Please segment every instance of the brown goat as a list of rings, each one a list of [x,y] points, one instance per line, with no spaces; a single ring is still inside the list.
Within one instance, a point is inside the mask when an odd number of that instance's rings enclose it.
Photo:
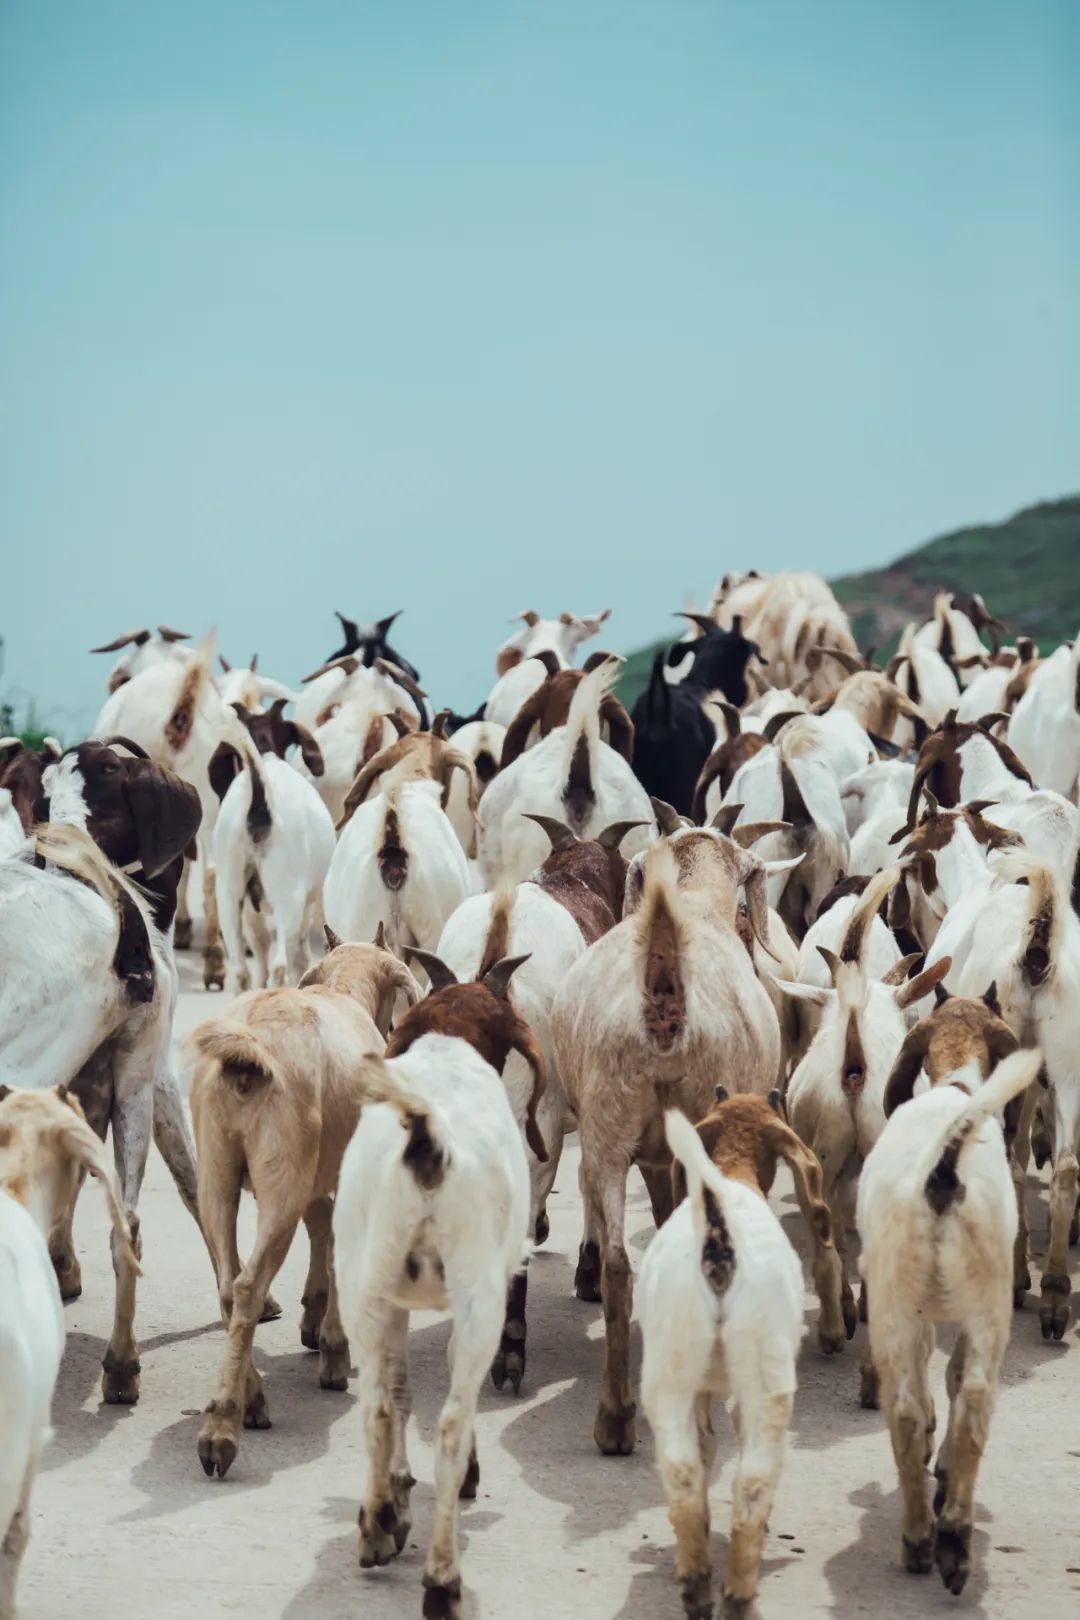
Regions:
[[[628,863],[620,852],[620,843],[627,833],[643,823],[633,821],[618,822],[603,830],[595,839],[581,840],[563,823],[553,818],[525,812],[551,839],[551,851],[532,881],[571,914],[589,946],[622,919],[624,890]]]
[[[552,655],[539,655],[548,669],[547,677],[522,705],[511,722],[504,741],[500,768],[504,770],[525,751],[534,729],[538,727],[541,739],[567,722],[573,697],[577,687],[586,676],[610,658],[610,654],[597,652],[590,655],[582,669],[559,669]],[[602,699],[600,706],[600,724],[606,725],[608,744],[630,764],[633,756],[634,726],[624,706],[609,691]]]

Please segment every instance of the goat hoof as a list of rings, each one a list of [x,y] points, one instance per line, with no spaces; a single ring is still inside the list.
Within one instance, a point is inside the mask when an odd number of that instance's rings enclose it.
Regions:
[[[851,1337],[843,1324],[834,1321],[827,1325],[823,1319],[819,1317],[818,1328],[818,1338],[819,1348],[824,1355],[832,1355],[842,1353],[846,1339]]]
[[[713,1611],[711,1571],[705,1570],[682,1576],[679,1580],[680,1595],[687,1620],[712,1620]]]
[[[272,1427],[265,1392],[261,1388],[257,1393],[248,1403],[245,1409],[243,1420],[244,1427],[250,1430],[265,1430]]]
[[[350,1367],[350,1356],[347,1343],[332,1344],[324,1338],[319,1338],[318,1347],[320,1356],[319,1377],[320,1387],[327,1390],[342,1392],[347,1390]]]
[[[942,1580],[949,1593],[959,1595],[962,1591],[971,1569],[970,1550],[971,1525],[961,1525],[949,1527],[938,1524],[934,1557]]]
[[[636,1445],[636,1406],[632,1403],[622,1411],[616,1411],[601,1405],[598,1410],[594,1428],[594,1439],[600,1451],[606,1455],[631,1455]]]
[[[1039,1309],[1040,1326],[1044,1340],[1061,1341],[1069,1323],[1071,1286],[1068,1277],[1044,1274]]]
[[[358,1545],[360,1567],[366,1569],[385,1566],[391,1562],[400,1549],[395,1539],[395,1531],[399,1526],[393,1502],[381,1505],[371,1517],[363,1506],[358,1513],[359,1534]]]
[[[878,1410],[880,1405],[879,1386],[879,1380],[876,1370],[872,1365],[864,1364],[860,1371],[860,1404],[862,1408],[869,1410]]]
[[[282,1307],[272,1295],[268,1293],[259,1319],[260,1323],[270,1322],[279,1319],[282,1314]]]
[[[475,1500],[477,1493],[480,1477],[480,1470],[475,1444],[471,1451],[465,1475],[459,1491],[459,1499],[469,1501]]]
[[[121,1362],[113,1361],[107,1353],[103,1362],[102,1391],[104,1403],[112,1405],[134,1405],[139,1401],[141,1365],[137,1359]]]
[[[515,1396],[519,1393],[524,1374],[526,1362],[524,1324],[514,1323],[515,1328],[520,1328],[520,1333],[511,1333],[504,1331],[502,1342],[492,1364],[491,1375],[495,1388],[501,1392],[508,1382]]]
[[[598,1245],[590,1240],[579,1247],[579,1258],[575,1273],[575,1293],[577,1298],[584,1301],[596,1303],[602,1301],[601,1284],[601,1265]]]
[[[223,991],[225,987],[225,962],[223,949],[219,946],[210,946],[205,949],[203,959],[203,973],[204,989],[216,988]]]
[[[729,1593],[725,1593],[723,1599],[723,1620],[746,1620],[753,1610],[753,1598],[739,1596]]]
[[[423,1578],[424,1594],[422,1612],[423,1620],[458,1620],[461,1613],[461,1600],[462,1590],[459,1576],[444,1584],[425,1573]]]
[[[236,1439],[230,1435],[215,1436],[204,1431],[199,1437],[198,1446],[198,1453],[205,1475],[212,1478],[216,1472],[219,1478],[224,1479],[238,1452],[238,1445]]]
[[[932,1533],[918,1541],[913,1541],[906,1536],[903,1537],[903,1551],[904,1565],[908,1572],[915,1574],[929,1574],[933,1566],[934,1537]]]
[[[538,1214],[534,1230],[534,1240],[536,1245],[541,1245],[547,1241],[550,1231],[550,1223],[546,1209],[542,1209]]]
[[[175,921],[173,944],[175,950],[186,951],[191,948],[193,936],[193,925],[191,917],[177,917]]]

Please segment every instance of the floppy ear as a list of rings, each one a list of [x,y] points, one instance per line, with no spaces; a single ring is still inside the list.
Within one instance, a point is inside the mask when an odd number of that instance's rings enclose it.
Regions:
[[[836,993],[834,989],[826,989],[798,982],[782,980],[770,975],[771,980],[781,992],[796,1000],[803,1000],[820,1007],[825,1007],[831,1002]]]
[[[299,746],[303,760],[312,776],[319,777],[324,774],[325,764],[321,748],[312,735],[305,727],[294,721],[288,721],[286,725],[289,742]]]
[[[546,1067],[542,1053],[530,1026],[515,1014],[515,1029],[511,1039],[511,1045],[525,1060],[533,1073],[533,1085],[527,1108],[525,1131],[526,1142],[539,1162],[547,1162],[549,1157],[546,1144],[536,1118],[536,1110],[546,1087]],[[503,964],[497,964],[495,971]]]
[[[115,1173],[105,1155],[104,1145],[82,1117],[74,1116],[58,1130],[59,1145],[70,1158],[100,1181],[113,1227],[120,1241],[123,1259],[135,1277],[142,1274],[133,1248],[128,1223],[121,1204],[119,1188]]]
[[[925,1020],[909,1031],[895,1060],[886,1085],[883,1104],[884,1112],[887,1118],[903,1103],[910,1101],[926,1054],[928,1032]]]
[[[153,878],[185,851],[197,832],[203,816],[197,791],[169,770],[146,760],[136,759],[126,762],[124,790],[137,834],[140,863],[146,876]]]
[[[223,741],[217,747],[209,762],[208,773],[210,784],[219,801],[223,800],[232,782],[242,769],[242,764],[239,752],[232,744]]]
[[[893,965],[882,978],[881,983],[893,987],[903,984],[911,971],[924,957],[924,952],[915,952],[904,956]]]
[[[818,1243],[829,1246],[833,1243],[831,1215],[823,1197],[823,1176],[820,1163],[815,1155],[802,1141],[795,1131],[781,1117],[769,1120],[763,1128],[764,1143],[775,1155],[784,1159],[792,1171],[797,1198],[807,1226]]]

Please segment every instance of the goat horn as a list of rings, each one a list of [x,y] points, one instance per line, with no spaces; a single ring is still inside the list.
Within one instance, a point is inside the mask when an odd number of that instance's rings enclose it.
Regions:
[[[158,625],[158,632],[161,639],[167,642],[172,643],[190,639],[189,633],[180,632],[166,625]]]
[[[711,828],[729,836],[744,807],[743,803],[729,803],[720,805],[710,824]]]
[[[306,676],[302,678],[301,684],[308,684],[331,670],[340,669],[347,675],[351,675],[359,666],[360,662],[353,654],[347,654],[335,659],[328,661]]]
[[[340,947],[342,943],[340,936],[327,924],[324,923],[324,934],[328,951],[332,951]]]
[[[132,643],[138,646],[144,645],[150,638],[150,631],[144,628],[127,632],[107,643],[90,649],[91,654],[100,654],[116,651]]]
[[[651,795],[650,802],[660,831],[665,837],[682,829],[683,822],[677,811],[669,803]]]
[[[633,830],[650,824],[640,820],[623,820],[609,825],[596,835],[595,841],[607,850],[618,851],[624,837]]]
[[[229,673],[232,667],[224,655],[219,653],[219,660],[223,673]]]
[[[792,824],[783,820],[764,820],[756,822],[750,822],[734,828],[730,835],[734,842],[744,849],[750,849],[754,843],[770,834],[792,830]]]
[[[122,747],[137,758],[145,760],[149,758],[147,751],[138,743],[121,734],[113,734],[99,740],[103,746]]]
[[[389,630],[400,615],[403,610],[396,610],[395,612],[377,621],[374,627],[379,639],[384,639]]]
[[[381,717],[389,721],[397,733],[399,739],[411,734],[411,729],[401,714],[397,710],[388,712]]]
[[[420,703],[426,698],[427,694],[408,674],[392,661],[379,657],[374,660],[374,666],[377,671],[393,681]]]
[[[538,624],[541,616],[533,610],[524,610],[515,616],[521,620],[530,628]]]
[[[984,715],[977,721],[978,728],[990,732],[995,725],[1008,722],[1010,718],[1008,714],[995,710]]]
[[[252,656],[250,661],[249,668],[249,673],[256,673],[258,666],[258,654],[256,651]]]
[[[384,921],[380,919],[376,931],[373,942],[376,947],[380,949],[386,949],[386,937]]]
[[[537,824],[548,836],[552,852],[559,852],[576,844],[579,840],[568,826],[557,819],[530,812],[522,812],[523,816]]]
[[[417,960],[428,974],[432,991],[437,992],[456,985],[460,982],[451,969],[435,954],[416,947],[406,947],[405,951],[406,957]]]
[[[446,740],[449,735],[446,726],[452,711],[448,708],[444,708],[437,713],[433,719],[431,728],[432,734],[442,740]]]
[[[481,981],[491,993],[501,999],[507,999],[510,980],[519,967],[529,959],[531,952],[514,957],[506,957],[496,962]]]
[[[678,610],[673,616],[683,617],[698,628],[704,636],[718,628],[716,622],[707,615],[701,614],[687,610]]]

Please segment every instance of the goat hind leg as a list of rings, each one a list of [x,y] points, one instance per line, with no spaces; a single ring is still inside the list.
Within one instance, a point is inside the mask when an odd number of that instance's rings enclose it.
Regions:
[[[944,1500],[938,1509],[935,1557],[943,1583],[953,1595],[959,1595],[969,1575],[974,1493],[978,1467],[986,1444],[994,1402],[997,1372],[1007,1333],[1007,1323],[1004,1331],[993,1328],[967,1335],[963,1359],[952,1382],[956,1390],[950,1405],[949,1435]]]
[[[903,1499],[902,1537],[905,1567],[912,1573],[928,1574],[932,1566],[934,1535],[926,1487],[925,1464],[928,1435],[931,1428],[927,1404],[923,1333],[921,1325],[893,1321],[889,1323],[888,1334],[871,1322],[871,1350],[880,1375],[882,1398]]]
[[[112,1120],[114,1158],[135,1261],[141,1259],[142,1246],[137,1205],[148,1157],[153,1120],[153,1086],[144,1084],[126,1095],[116,1096]],[[137,1269],[129,1258],[127,1249],[113,1230],[111,1244],[116,1287],[113,1329],[103,1359],[102,1392],[106,1404],[132,1405],[138,1401],[141,1368],[134,1330]]]
[[[664,1485],[668,1514],[676,1539],[676,1575],[687,1620],[710,1620],[712,1613],[712,1580],[709,1548],[708,1475],[707,1444],[703,1441],[700,1412],[676,1390],[662,1396],[660,1410],[654,1413],[654,1430],[658,1468]]]
[[[782,1465],[784,1445],[794,1399],[790,1392],[759,1393],[740,1399],[740,1452],[732,1488],[733,1514],[729,1553],[724,1582],[725,1605],[743,1613],[756,1595],[765,1531]]]
[[[1071,1285],[1068,1273],[1068,1246],[1070,1229],[1077,1201],[1078,1163],[1076,1154],[1067,1142],[1059,1150],[1050,1186],[1050,1239],[1046,1265],[1042,1274],[1039,1310],[1040,1325],[1043,1339],[1061,1341],[1069,1322]]]

